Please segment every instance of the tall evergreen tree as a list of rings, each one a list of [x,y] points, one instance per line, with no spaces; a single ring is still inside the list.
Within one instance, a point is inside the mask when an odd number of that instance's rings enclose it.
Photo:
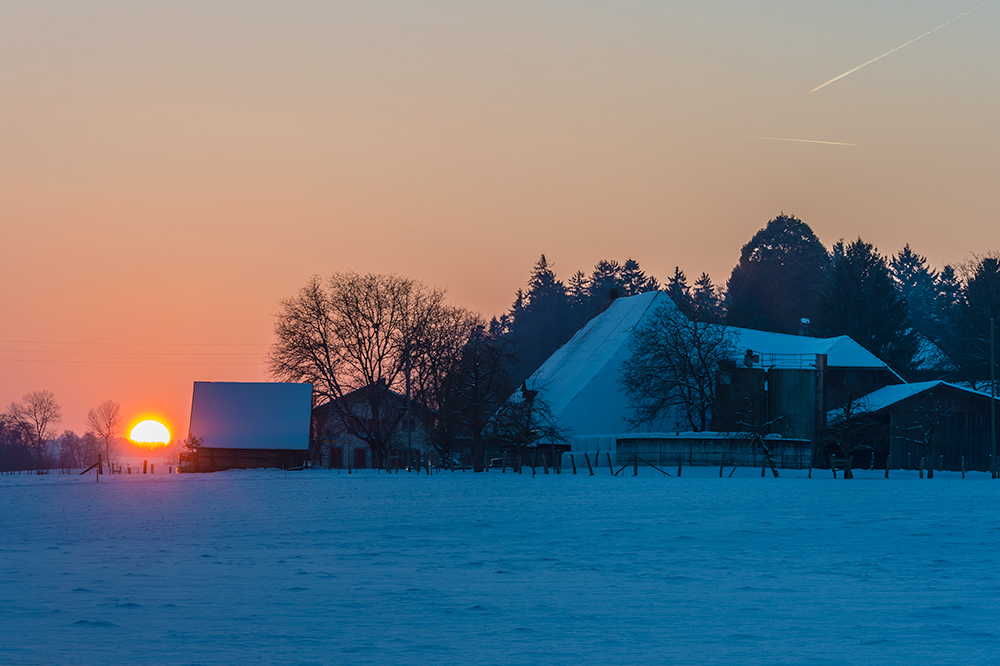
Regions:
[[[937,272],[930,268],[925,257],[912,251],[908,244],[890,260],[890,269],[898,290],[906,299],[908,306],[908,313],[917,332],[930,340],[938,340],[940,332],[940,320],[937,303]]]
[[[589,307],[590,296],[589,287],[589,281],[586,275],[583,271],[577,271],[570,279],[568,283],[568,297],[570,305],[573,309]]]
[[[618,288],[621,296],[621,266],[615,260],[601,260],[596,264],[590,277],[590,289],[591,301],[595,306],[608,300],[611,289]]]
[[[668,279],[664,290],[681,312],[690,318],[694,315],[694,304],[690,287],[687,282],[686,274],[678,267],[675,267],[675,273]]]
[[[989,361],[990,357],[991,320],[994,327],[1000,327],[1000,255],[989,255],[977,259],[967,268],[968,276],[961,300],[955,309],[953,318],[956,335],[952,349],[952,357],[959,366],[963,379],[975,385],[988,380],[990,375]]]
[[[513,385],[520,383],[532,373],[560,346],[567,340],[574,330],[565,284],[558,280],[551,265],[543,253],[533,268],[526,293],[519,295],[510,314],[510,330],[508,337],[513,343],[513,354],[517,360],[509,373]]]
[[[794,334],[799,332],[801,318],[815,319],[818,311],[819,296],[829,261],[827,252],[809,226],[797,218],[782,214],[770,221],[742,248],[740,260],[734,269],[728,283],[728,323],[735,326]]]
[[[725,320],[725,306],[721,291],[713,284],[709,275],[703,272],[695,283],[691,293],[691,298],[693,310],[691,317],[699,322],[722,324]]]
[[[622,296],[633,296],[655,290],[659,288],[658,282],[655,277],[651,276],[647,277],[640,267],[636,260],[629,258],[621,267],[619,277],[622,290]]]
[[[935,285],[936,317],[942,324],[944,336],[949,337],[955,334],[951,326],[956,318],[956,309],[962,301],[962,285],[954,267],[946,264],[937,277]]]
[[[897,371],[905,371],[911,368],[918,346],[918,339],[913,329],[906,300],[897,290],[885,258],[879,254],[873,246],[859,239],[846,246],[841,240],[833,248],[828,280],[822,292],[822,310],[817,322],[818,333],[823,336],[848,335]]]

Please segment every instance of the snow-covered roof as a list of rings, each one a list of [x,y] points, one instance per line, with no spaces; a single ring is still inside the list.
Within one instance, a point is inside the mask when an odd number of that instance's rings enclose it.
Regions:
[[[748,349],[761,356],[761,365],[768,367],[814,367],[816,354],[827,354],[827,367],[864,368],[884,368],[895,374],[888,365],[847,335],[828,338],[818,338],[739,328],[730,328],[737,336],[737,345],[741,353]]]
[[[629,355],[627,342],[633,329],[660,307],[677,308],[664,292],[654,291],[635,296],[617,299],[577,331],[567,343],[554,352],[526,382],[529,388],[539,390],[548,403],[559,424],[576,436],[626,432],[630,430],[628,419],[631,413],[627,398],[619,383],[620,367]],[[771,367],[813,367],[816,354],[827,354],[827,367],[889,368],[883,362],[847,336],[823,339],[757,331],[751,329],[731,328],[736,337],[737,361],[742,361],[746,348],[761,356],[761,364]],[[650,430],[671,431],[683,426],[670,417],[663,421],[649,425]]]
[[[960,391],[981,398],[990,399],[990,395],[940,380],[907,384],[891,385],[877,390],[865,396],[858,400],[859,407],[868,412],[876,412],[898,403],[936,387],[941,386]],[[840,414],[840,410],[833,410],[828,413],[828,418],[834,418]]]
[[[632,297],[615,299],[606,310],[589,321],[564,345],[554,352],[532,376],[528,386],[543,389],[554,413],[560,412],[567,407],[579,390],[592,382],[611,361],[616,361],[618,367],[624,359],[622,352],[627,353],[627,341],[632,329],[642,321],[647,313],[662,305],[673,308],[673,302],[663,292],[653,291]]]
[[[918,348],[913,360],[915,369],[922,370],[942,370],[947,372],[954,371],[957,369],[951,359],[940,347],[923,336],[918,334]]]
[[[307,383],[266,383],[194,382],[189,433],[202,439],[202,446],[211,448],[308,450],[312,396],[312,385]]]

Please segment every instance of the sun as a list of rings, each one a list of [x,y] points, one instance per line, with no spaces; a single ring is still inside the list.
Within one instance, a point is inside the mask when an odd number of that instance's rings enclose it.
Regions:
[[[167,445],[170,441],[170,432],[164,424],[156,420],[148,419],[140,422],[133,427],[128,438],[137,444],[149,447]]]

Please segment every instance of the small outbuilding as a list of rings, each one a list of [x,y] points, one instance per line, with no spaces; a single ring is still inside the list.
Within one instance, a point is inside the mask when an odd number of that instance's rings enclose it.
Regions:
[[[888,433],[888,448],[889,460],[891,468],[916,469],[962,470],[963,461],[967,470],[990,471],[993,448],[991,420],[991,403],[994,399],[988,394],[943,381],[927,381],[915,383],[887,386],[869,394],[859,401],[858,411],[871,414],[883,424],[883,431]]]
[[[312,385],[307,383],[268,383],[194,382],[189,435],[198,444],[192,450],[182,454],[180,468],[181,472],[210,472],[238,468],[242,469],[267,467],[287,469],[305,466],[309,459],[309,441],[312,398]]]

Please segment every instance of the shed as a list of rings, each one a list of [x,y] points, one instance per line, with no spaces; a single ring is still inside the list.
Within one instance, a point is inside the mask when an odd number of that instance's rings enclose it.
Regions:
[[[895,468],[918,469],[923,458],[926,468],[960,471],[963,457],[968,470],[989,471],[993,445],[991,438],[991,395],[943,381],[928,381],[885,387],[871,393],[860,400],[858,408],[879,417],[887,427],[889,440],[887,444],[891,466]]]
[[[312,393],[312,385],[307,383],[268,383],[194,382],[189,435],[200,440],[200,446],[182,457],[181,471],[206,472],[237,468],[277,467],[285,469],[303,466],[309,459],[309,442]]]

